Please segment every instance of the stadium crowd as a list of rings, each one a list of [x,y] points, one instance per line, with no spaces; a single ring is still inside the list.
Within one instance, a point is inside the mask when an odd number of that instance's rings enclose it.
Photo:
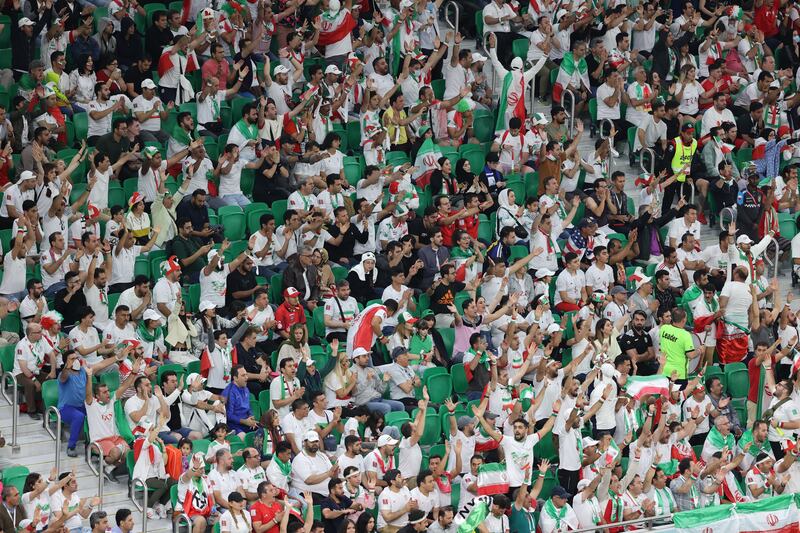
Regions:
[[[666,523],[677,512],[800,492],[800,367],[798,305],[769,272],[800,280],[799,92],[800,4],[797,0],[696,1],[472,0],[460,2],[458,29],[440,23],[444,0],[184,0],[165,4],[135,0],[13,0],[0,6],[0,257],[0,361],[19,386],[23,421],[40,420],[48,407],[56,405],[69,432],[65,455],[77,458],[79,442],[99,444],[108,481],[145,481],[151,518],[188,516],[193,533],[409,533],[517,533],[638,529],[646,519]],[[9,532],[130,533],[136,526],[127,508],[109,518],[96,498],[78,498],[76,472],[53,472],[3,486],[0,528]]]

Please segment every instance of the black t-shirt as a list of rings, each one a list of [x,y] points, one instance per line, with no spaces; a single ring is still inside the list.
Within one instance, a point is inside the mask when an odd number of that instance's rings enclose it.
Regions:
[[[328,509],[334,511],[338,511],[348,509],[352,505],[352,501],[347,496],[341,496],[341,503],[336,503],[332,498],[328,497],[321,501],[320,506],[321,510]],[[326,518],[323,520],[325,531],[325,533],[338,533],[340,526],[344,521],[347,515],[343,515],[337,518],[331,519]]]
[[[430,239],[433,232],[438,230],[438,226],[429,230],[425,225],[422,217],[416,217],[412,220],[408,221],[408,226],[409,234],[416,236],[420,245],[425,246],[430,245],[431,241]]]
[[[148,71],[144,72],[140,71],[137,65],[132,67],[133,68],[128,69],[124,76],[124,80],[126,83],[130,83],[134,85],[134,89],[138,95],[142,93],[141,83],[145,79],[152,79],[152,73]]]
[[[669,140],[674,139],[679,136],[680,120],[676,117],[672,119],[665,118],[663,119],[667,126],[667,139]]]
[[[465,284],[458,282],[454,282],[447,285],[442,283],[435,287],[431,299],[431,308],[436,314],[441,313],[450,313],[448,306],[454,304],[454,299],[456,294],[465,289]]]
[[[649,334],[644,330],[640,333],[638,333],[632,329],[618,337],[618,342],[622,351],[625,352],[630,349],[635,349],[637,354],[641,355],[647,353],[648,349],[654,345]]]
[[[749,136],[754,139],[758,138],[760,134],[759,127],[758,123],[753,121],[753,119],[749,112],[739,117],[737,121],[737,128],[739,135],[745,134]]]
[[[592,88],[596,88],[603,84],[603,71],[601,71],[599,79],[594,77],[593,78],[592,74],[598,67],[600,63],[594,56],[593,54],[589,53],[585,58],[589,75],[590,84]]]
[[[234,292],[251,290],[257,286],[257,282],[255,272],[251,270],[251,271],[243,275],[238,268],[229,274],[226,279],[227,286],[226,291],[226,305],[229,309],[235,299],[233,296]]]

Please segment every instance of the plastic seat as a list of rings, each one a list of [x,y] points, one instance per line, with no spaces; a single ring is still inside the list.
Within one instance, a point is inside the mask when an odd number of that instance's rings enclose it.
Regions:
[[[452,379],[450,375],[446,373],[441,374],[436,374],[428,378],[427,375],[425,380],[430,398],[431,403],[443,403],[446,399],[451,397],[452,393]]]
[[[185,369],[181,364],[172,364],[166,364],[159,367],[157,373],[157,384],[159,384],[160,386],[162,375],[169,371],[173,371],[177,373],[180,380],[180,376],[185,373]]]
[[[127,204],[127,200],[125,197],[125,193],[123,188],[119,186],[109,186],[108,193],[108,205],[111,207],[115,206],[119,206],[124,208]]]
[[[746,398],[749,390],[749,374],[744,363],[731,363],[724,366],[724,371],[726,378],[726,389],[732,398],[736,399],[741,398]]]
[[[109,371],[101,374],[100,379],[100,383],[105,384],[108,388],[110,393],[114,393],[118,389],[120,385],[120,377],[119,372],[113,372]]]
[[[419,444],[423,446],[430,446],[441,442],[442,433],[441,426],[441,422],[438,413],[429,411],[425,416],[425,426],[422,437],[420,439]]]
[[[276,228],[284,224],[284,216],[287,209],[288,204],[287,200],[275,200],[271,206],[272,212],[275,218],[276,224]]]
[[[466,394],[468,390],[468,382],[464,364],[458,363],[460,364],[455,364],[450,368],[453,389],[456,394]]]
[[[196,283],[189,286],[189,299],[186,303],[187,309],[185,309],[189,312],[197,312],[199,309],[200,298],[201,292],[201,287],[199,283]]]
[[[88,138],[88,114],[84,112],[79,113],[75,113],[72,118],[72,123],[75,129],[75,138],[80,140]]]
[[[438,79],[431,82],[431,87],[434,93],[434,95],[437,99],[441,100],[444,94],[445,88],[445,79]]]
[[[487,116],[475,116],[473,122],[473,127],[474,135],[480,142],[488,142],[493,140],[495,136],[496,122],[493,116]]]
[[[193,453],[201,452],[205,455],[208,451],[210,445],[210,441],[206,439],[199,439],[192,441],[192,449]]]
[[[455,333],[454,329],[450,328],[441,329],[437,328],[437,330],[441,336],[444,344],[445,349],[447,352],[447,359],[449,360],[453,355],[453,349],[455,338]]]
[[[119,434],[126,442],[131,443],[133,442],[133,434],[124,412],[124,408],[122,402],[117,399],[114,403],[114,409],[116,426]]]
[[[411,418],[409,416],[407,412],[404,411],[388,412],[384,417],[384,421],[387,426],[394,426],[400,429],[405,422],[411,422]]]

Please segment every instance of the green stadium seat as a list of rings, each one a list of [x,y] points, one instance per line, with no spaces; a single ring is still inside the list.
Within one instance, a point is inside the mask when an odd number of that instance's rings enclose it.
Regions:
[[[742,398],[746,398],[749,390],[749,376],[747,368],[743,363],[730,363],[725,365],[724,370],[726,378],[726,389],[731,397],[735,399]]]

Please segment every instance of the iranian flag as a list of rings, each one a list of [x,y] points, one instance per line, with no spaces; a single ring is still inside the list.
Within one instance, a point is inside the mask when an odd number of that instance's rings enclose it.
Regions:
[[[508,122],[511,117],[517,117],[525,124],[526,117],[525,98],[524,100],[525,88],[525,80],[522,71],[518,70],[513,70],[506,73],[501,94],[495,130],[496,135],[500,133],[508,128]],[[509,117],[509,106],[511,109],[511,114]]]
[[[169,46],[164,49],[162,54],[159,59],[158,68],[159,77],[162,78],[177,64],[173,61],[172,56],[177,54],[183,56],[186,60],[186,64],[182,74],[186,74],[199,69],[199,63],[196,55],[194,51],[192,51],[187,54],[181,51],[173,52],[173,46]]]
[[[733,514],[731,505],[723,505],[719,506],[711,507],[676,513],[673,518],[676,533],[733,533],[737,532],[735,515]]]
[[[567,88],[573,77],[577,72],[584,87],[589,91],[590,85],[588,74],[588,66],[584,57],[576,61],[572,52],[565,53],[559,69],[555,85],[553,89],[553,103],[561,102],[561,97],[563,90]]]
[[[798,521],[800,517],[794,495],[789,494],[754,502],[736,505],[735,514],[738,520],[738,532],[743,533],[795,533],[800,532]]]
[[[348,9],[338,9],[335,11],[330,10],[323,12],[320,16],[320,31],[318,40],[318,44],[324,46],[337,43],[348,37],[357,24],[351,13]]]
[[[431,137],[422,143],[416,157],[414,166],[416,167],[413,177],[415,184],[421,189],[425,189],[428,185],[430,180],[430,176],[434,170],[439,169],[438,160],[443,156],[437,145],[433,141]]]
[[[507,474],[505,463],[488,463],[480,466],[478,470],[477,491],[478,495],[486,496],[507,493],[509,489],[509,480]]]
[[[644,395],[661,395],[666,396],[669,391],[669,381],[667,377],[662,375],[654,375],[652,376],[629,376],[626,383],[625,388],[628,394],[632,397],[637,400],[641,399]]]

